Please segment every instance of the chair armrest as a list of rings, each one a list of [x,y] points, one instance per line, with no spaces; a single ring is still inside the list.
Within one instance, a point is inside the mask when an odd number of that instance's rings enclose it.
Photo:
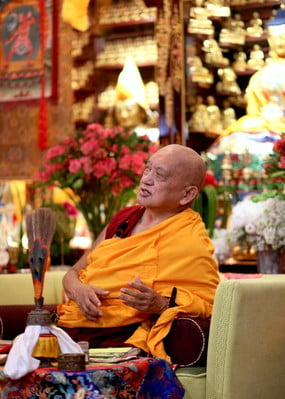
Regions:
[[[285,397],[285,381],[284,377],[285,359],[285,275],[268,275],[258,279],[232,280],[224,280],[219,284],[216,294],[210,329],[207,365],[206,398],[217,399],[250,399],[254,398],[263,399]]]

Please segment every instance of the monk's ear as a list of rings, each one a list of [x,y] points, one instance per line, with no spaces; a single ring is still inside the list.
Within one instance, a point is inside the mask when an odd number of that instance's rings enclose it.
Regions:
[[[181,200],[180,199],[180,204],[182,205],[186,205],[190,204],[194,201],[197,196],[199,192],[198,188],[195,186],[187,186],[184,190],[183,196]]]

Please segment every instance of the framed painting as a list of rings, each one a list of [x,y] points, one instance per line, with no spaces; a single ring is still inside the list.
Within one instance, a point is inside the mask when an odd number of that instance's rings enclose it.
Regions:
[[[56,98],[57,84],[57,0],[2,0],[0,3],[0,102],[15,102],[40,99],[41,98]]]

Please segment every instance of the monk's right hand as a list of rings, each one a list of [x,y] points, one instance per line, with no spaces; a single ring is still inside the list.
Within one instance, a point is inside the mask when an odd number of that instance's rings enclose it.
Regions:
[[[74,299],[78,305],[83,315],[87,318],[92,321],[97,321],[102,315],[102,311],[99,309],[101,305],[100,297],[106,297],[110,292],[102,289],[102,288],[81,283],[79,286],[78,285],[75,293],[74,291]]]

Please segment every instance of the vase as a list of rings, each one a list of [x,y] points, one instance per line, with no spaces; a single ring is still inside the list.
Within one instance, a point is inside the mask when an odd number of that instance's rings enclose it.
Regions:
[[[257,269],[260,274],[278,274],[280,271],[280,252],[276,250],[270,249],[262,251],[258,251],[256,256],[257,262]]]

